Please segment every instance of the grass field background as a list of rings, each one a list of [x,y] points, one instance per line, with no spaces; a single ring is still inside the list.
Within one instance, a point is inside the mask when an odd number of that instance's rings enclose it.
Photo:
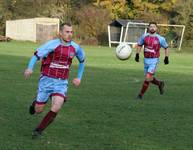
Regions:
[[[184,49],[180,52],[173,50],[170,51],[170,65],[163,65],[163,51],[158,69],[156,74],[157,78],[164,80],[166,84],[164,95],[159,95],[158,88],[151,84],[142,101],[137,101],[135,98],[141,87],[143,80],[143,59],[141,55],[139,64],[134,61],[134,54],[128,61],[120,61],[115,57],[114,48],[100,47],[84,47],[86,54],[86,64],[85,73],[80,88],[74,88],[71,83],[72,78],[77,74],[77,60],[73,63],[69,81],[68,102],[65,104],[55,120],[45,131],[42,137],[35,140],[31,138],[31,132],[37,125],[45,114],[49,110],[50,102],[46,108],[45,112],[37,116],[30,116],[28,113],[28,108],[36,92],[39,74],[40,62],[37,63],[32,77],[28,80],[24,80],[23,73],[34,50],[39,45],[28,42],[23,42],[14,41],[6,43],[0,43],[0,120],[0,150],[102,150],[189,150],[193,149],[193,88],[193,53],[190,52],[190,48]]]

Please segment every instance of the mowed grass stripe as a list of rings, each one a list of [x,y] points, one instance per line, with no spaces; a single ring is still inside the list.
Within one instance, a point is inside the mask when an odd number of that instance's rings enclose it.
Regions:
[[[74,88],[70,82],[77,72],[77,61],[72,65],[69,83],[68,101],[58,115],[54,123],[48,127],[41,139],[35,140],[31,140],[31,132],[36,126],[45,114],[45,112],[39,116],[30,116],[28,113],[28,107],[35,95],[39,76],[40,62],[37,63],[32,77],[28,80],[24,80],[23,76],[23,72],[26,67],[29,60],[38,44],[27,42],[12,41],[8,43],[0,43],[0,78],[1,82],[0,87],[1,91],[0,100],[0,118],[1,126],[0,130],[1,136],[0,149],[5,150],[33,150],[37,149],[76,150],[89,150],[91,149],[98,150],[170,150],[193,149],[192,141],[193,121],[192,117],[193,111],[192,90],[193,64],[192,60],[193,54],[184,52],[183,48],[181,53],[171,50],[170,62],[167,66],[163,64],[163,50],[156,76],[166,81],[166,91],[164,95],[160,96],[157,87],[151,85],[144,97],[142,103],[134,99],[140,90],[143,79],[143,59],[141,54],[139,63],[134,62],[134,53],[129,61],[121,61],[115,58],[114,48],[83,46],[86,53],[86,66],[81,88]],[[49,103],[45,111],[49,110],[50,101]]]

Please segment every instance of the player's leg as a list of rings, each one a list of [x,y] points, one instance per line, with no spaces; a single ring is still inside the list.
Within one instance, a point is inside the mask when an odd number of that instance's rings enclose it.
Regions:
[[[146,90],[148,89],[149,85],[149,81],[146,81],[147,76],[148,72],[149,64],[148,64],[146,59],[144,59],[144,69],[145,79],[143,83],[140,91],[137,97],[137,99],[142,99],[143,96]]]
[[[42,103],[37,100],[38,101],[33,101],[29,108],[29,112],[31,115],[38,114],[42,112],[43,112],[44,108],[46,103]]]
[[[39,113],[43,112],[44,108],[46,104],[46,102],[42,102],[44,103],[36,101],[35,104],[34,108],[35,106],[35,114],[39,114]],[[41,130],[37,130],[39,129],[35,130],[37,129],[33,130],[32,134],[32,138],[35,138],[41,135]]]
[[[145,78],[144,82],[143,83],[142,87],[139,94],[137,98],[139,99],[143,99],[142,98],[144,94],[147,90],[149,86],[150,81],[152,80],[153,76],[151,73],[147,72]]]
[[[160,81],[159,90],[160,94],[163,95],[164,93],[164,88],[165,84],[164,81]]]
[[[35,99],[29,107],[29,113],[32,115],[36,114],[35,113],[35,105],[36,101]]]
[[[50,95],[50,93],[45,91],[46,90],[41,91],[43,90],[39,91],[38,90],[37,99],[38,100],[34,100],[30,106],[29,108],[29,112],[31,115],[38,114],[42,112],[43,112],[45,105],[47,102]],[[43,87],[40,88],[43,89]]]
[[[153,80],[150,82],[153,84],[159,86],[161,82],[161,81],[157,79],[154,77],[153,76]]]
[[[156,70],[157,64],[159,63],[159,59],[157,58],[145,58],[144,61],[144,67],[145,79],[143,83],[142,87],[139,94],[137,98],[139,99],[143,99],[142,98],[144,94],[147,90],[149,86],[149,83],[153,81],[154,77],[153,77]]]
[[[61,108],[64,102],[64,97],[58,96],[53,96],[52,99],[52,103],[51,110],[47,113],[38,126],[34,131],[35,134],[37,134],[39,133],[40,135],[45,128],[46,130],[46,126],[47,128],[49,124],[53,122],[53,121],[57,115],[57,114]],[[34,135],[36,136],[38,135]]]
[[[36,103],[35,108],[35,113],[38,114],[42,112],[43,112],[44,108],[46,104],[47,103]]]
[[[50,81],[48,77],[44,76],[42,76],[39,81],[39,84],[37,98],[35,99],[38,99],[34,101],[30,107],[34,106],[33,107],[33,111],[30,112],[30,114],[38,114],[42,112],[43,111],[46,104],[51,94],[52,90],[51,82]],[[35,138],[42,134],[41,133],[39,130],[34,130],[32,133],[32,138]]]
[[[29,108],[29,113],[32,115],[36,113],[37,113],[37,114],[42,112],[44,108],[46,103],[47,103],[48,99],[49,98],[52,91],[51,84],[52,86],[52,81],[50,80],[51,79],[45,76],[41,76],[39,80],[37,95],[38,96],[34,99],[37,99],[33,101]]]
[[[68,84],[67,86],[67,81],[62,80],[60,81],[56,80],[58,79],[54,79],[50,82],[53,82],[53,87],[52,98],[52,102],[50,111],[47,113],[38,126],[34,131],[34,133],[39,133],[40,135],[45,128],[46,130],[46,128],[55,118],[57,114],[61,108],[66,99],[66,95]]]
[[[154,75],[157,68],[158,63],[156,62],[152,62],[152,63],[149,68],[150,72],[152,72]],[[156,85],[159,86],[160,85],[160,81],[158,80],[154,77],[153,77],[151,81],[151,83]]]
[[[37,101],[35,102],[34,111],[35,109],[34,114],[38,114],[42,112],[44,108],[46,103],[38,103]],[[41,135],[41,131],[39,130],[35,130],[37,129],[33,130],[32,134],[32,138],[35,138]]]
[[[161,81],[157,79],[156,80],[155,76],[151,82],[153,84],[157,85],[159,89],[160,94],[163,95],[164,91],[164,87],[165,85],[164,81]]]
[[[161,96],[164,92],[164,81],[161,81],[157,79],[154,77],[153,77],[151,81],[151,83],[158,86]],[[149,69],[150,71],[150,73],[151,71],[154,75],[158,64],[155,60],[155,62],[153,62]]]

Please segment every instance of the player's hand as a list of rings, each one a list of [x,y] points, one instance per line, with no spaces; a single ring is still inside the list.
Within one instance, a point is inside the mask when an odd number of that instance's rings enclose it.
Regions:
[[[26,79],[27,79],[32,75],[33,71],[30,69],[26,69],[24,73],[25,80]]]
[[[169,64],[169,57],[167,56],[165,56],[164,61],[165,66],[166,65]]]
[[[80,85],[81,81],[80,79],[76,78],[74,78],[72,82],[75,87],[78,87]]]
[[[139,53],[136,53],[135,60],[137,62],[139,62]]]

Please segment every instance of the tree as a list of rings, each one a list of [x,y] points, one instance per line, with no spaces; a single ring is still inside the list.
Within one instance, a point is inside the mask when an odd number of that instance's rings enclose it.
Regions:
[[[173,9],[171,14],[170,17],[170,21],[175,24],[182,24],[186,26],[185,39],[186,40],[193,40],[193,1],[191,0],[178,0],[176,4],[175,5],[174,9]]]
[[[86,39],[87,41],[90,39],[95,40],[96,44],[99,43],[103,43],[101,42],[107,41],[106,35],[104,34],[107,34],[107,26],[110,22],[111,21],[109,12],[106,9],[98,8],[94,6],[89,5],[82,8],[81,10],[77,11],[76,16],[79,23],[79,27],[78,32],[81,37],[79,37],[85,41]]]
[[[163,23],[168,23],[169,19],[169,16],[168,16],[174,7],[177,0],[143,0],[131,0],[132,6],[133,4],[133,9],[135,10],[136,18],[145,20],[147,22],[151,21],[155,21]]]
[[[8,20],[12,19],[14,15],[13,12],[13,11],[15,7],[15,0],[4,0],[0,1],[0,34],[4,35],[5,33],[5,24],[6,20]]]
[[[116,1],[108,0],[98,0],[94,3],[92,3],[96,6],[100,8],[106,9],[110,12],[111,16],[111,17],[113,20],[119,18],[126,19],[131,18],[135,17],[134,16],[129,6],[127,1],[125,0],[114,0]]]

